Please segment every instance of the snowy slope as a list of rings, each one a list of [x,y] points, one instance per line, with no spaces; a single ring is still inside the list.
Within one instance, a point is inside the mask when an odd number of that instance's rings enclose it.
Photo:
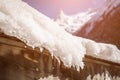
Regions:
[[[96,12],[91,10],[85,11],[87,12],[83,12],[73,15],[66,15],[61,9],[60,11],[55,21],[55,22],[59,24],[59,26],[64,28],[67,32],[72,33],[76,32],[77,30],[82,28],[82,26],[92,18],[92,16],[96,14]]]
[[[82,68],[83,68],[83,64],[82,59],[84,56],[86,54],[107,60],[109,60],[115,62],[120,63],[120,50],[117,49],[116,46],[108,44],[98,43],[97,43],[93,41],[78,37],[72,36],[72,35],[68,33],[55,22],[46,16],[40,13],[25,3],[20,0],[3,0],[1,1],[0,2],[0,29],[7,35],[16,37],[24,42],[29,46],[33,47],[39,47],[39,48],[43,47],[49,50],[51,54],[52,55],[54,56],[59,60],[57,61],[61,60],[64,64],[65,66],[70,67],[72,66],[77,68],[78,71],[80,66]],[[107,59],[106,57],[107,55]]]
[[[120,0],[107,0],[105,4],[103,4],[103,6],[97,10],[98,12],[84,25],[82,29],[80,29],[74,33],[77,36],[88,38],[94,40],[98,42],[109,43],[116,45],[120,50],[120,39],[119,41],[120,34],[119,36],[120,30]]]
[[[106,1],[105,5],[104,3],[102,7],[98,9],[97,13],[93,16],[94,17],[90,19],[89,22],[91,23],[89,27],[86,32],[87,35],[94,27],[94,23],[98,21],[102,21],[103,20],[105,16],[109,14],[109,16],[112,16],[114,13],[113,9],[119,5],[120,5],[120,0],[106,0]]]

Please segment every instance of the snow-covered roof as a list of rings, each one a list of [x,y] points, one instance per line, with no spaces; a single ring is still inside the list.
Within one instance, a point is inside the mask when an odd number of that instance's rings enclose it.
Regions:
[[[77,39],[73,36],[72,35],[67,33],[64,29],[59,27],[57,23],[56,23],[52,20],[46,16],[40,13],[36,10],[31,7],[24,2],[20,0],[2,0],[4,1],[0,1],[0,27],[3,32],[8,35],[16,37],[24,42],[29,46],[33,47],[39,47],[39,48],[43,47],[49,50],[52,56],[53,54],[59,61],[59,59],[63,62],[65,66],[70,67],[72,66],[77,67],[78,70],[80,66],[83,67],[82,57],[83,59],[85,52],[85,50],[82,44],[82,41],[79,40],[79,44],[80,43],[78,46],[78,39]]]
[[[24,2],[23,2],[20,0],[3,0],[1,1],[0,2],[0,29],[7,35],[16,37],[24,42],[29,46],[33,47],[39,47],[39,48],[43,47],[49,50],[52,56],[54,56],[59,60],[57,61],[61,60],[64,64],[65,66],[70,67],[72,66],[77,68],[79,71],[79,67],[81,67],[82,69],[83,65],[82,58],[83,58],[85,54],[97,57],[102,59],[109,60],[115,62],[120,63],[120,50],[118,50],[116,46],[108,44],[98,43],[97,43],[93,41],[78,37],[72,35],[68,33],[55,22],[46,16],[37,11]]]
[[[93,17],[92,16],[96,14],[96,11],[95,11],[91,9],[92,10],[85,11],[87,12],[82,12],[77,14],[71,15],[67,15],[61,10],[60,10],[58,15],[56,19],[55,18],[55,22],[59,24],[60,27],[64,28],[67,32],[72,33],[76,32],[77,30],[82,28],[85,23],[89,21],[87,20],[89,20]]]

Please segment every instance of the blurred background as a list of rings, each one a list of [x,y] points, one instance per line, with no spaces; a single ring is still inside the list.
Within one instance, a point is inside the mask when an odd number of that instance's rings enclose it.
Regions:
[[[42,13],[50,17],[51,18],[55,18],[60,9],[62,9],[65,13],[69,15],[74,14],[78,14],[76,13],[87,11],[88,9],[95,8],[100,8],[105,1],[106,0],[22,0],[26,2],[30,5],[35,8]]]

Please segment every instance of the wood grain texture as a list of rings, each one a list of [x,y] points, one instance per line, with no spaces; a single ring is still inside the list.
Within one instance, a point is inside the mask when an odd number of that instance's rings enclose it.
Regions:
[[[43,52],[40,52],[38,48],[33,49],[27,46],[28,47],[23,47],[26,46],[24,43],[17,39],[9,36],[3,35],[5,34],[0,34],[1,35],[2,35],[0,38],[0,80],[37,80],[42,77],[46,77],[50,75],[57,76],[61,79],[59,80],[65,80],[66,78],[69,80],[86,80],[86,79],[88,75],[92,75],[92,77],[96,74],[101,74],[107,71],[108,71],[111,76],[119,76],[120,78],[120,64],[107,61],[99,59],[89,56],[86,55],[84,59],[84,63],[85,63],[84,69],[80,69],[80,72],[79,72],[74,68],[68,68],[64,66],[62,61],[60,65],[55,57],[52,58],[48,50],[44,49],[43,48]]]

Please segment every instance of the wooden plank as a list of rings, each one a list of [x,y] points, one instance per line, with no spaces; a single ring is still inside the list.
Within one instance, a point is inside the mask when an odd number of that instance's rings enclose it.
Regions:
[[[60,65],[55,57],[52,58],[48,50],[44,49],[43,48],[43,52],[40,52],[38,48],[37,48],[34,50],[31,48],[27,46],[28,47],[23,47],[26,46],[24,43],[19,40],[18,40],[15,38],[8,36],[2,34],[2,36],[0,36],[0,80],[36,80],[40,78],[41,77],[45,77],[50,75],[57,76],[61,79],[59,80],[65,80],[66,78],[69,80],[86,80],[86,79],[90,74],[92,78],[95,74],[98,74],[102,75],[103,74],[103,72],[105,77],[105,73],[109,73],[109,75],[114,76],[119,76],[120,78],[120,64],[107,61],[99,59],[89,56],[86,55],[84,59],[84,63],[85,63],[84,69],[80,69],[80,72],[79,72],[74,68],[68,68],[64,66],[62,62],[61,63]]]

